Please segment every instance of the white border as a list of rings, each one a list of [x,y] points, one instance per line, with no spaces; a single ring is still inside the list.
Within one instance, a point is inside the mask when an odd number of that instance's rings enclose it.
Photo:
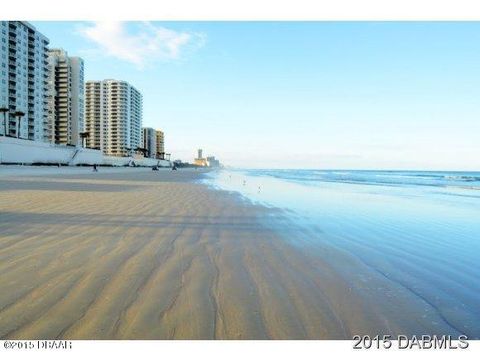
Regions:
[[[77,1],[59,0],[26,0],[20,1],[4,0],[0,6],[0,20],[7,20],[480,20],[480,6],[478,0],[459,0],[455,1],[435,0],[406,0],[400,1],[378,0],[339,0],[329,1],[307,0],[284,1],[280,0],[245,0],[232,2],[227,0],[140,0],[120,1],[84,0]],[[345,357],[371,361],[389,359],[397,360],[434,358],[441,361],[450,359],[477,360],[480,353],[480,341],[471,342],[468,350],[437,351],[353,350],[351,341],[288,341],[284,342],[238,341],[73,341],[73,350],[5,350],[1,341],[0,360],[93,360],[103,358],[122,360],[152,359],[159,360],[248,360],[316,360]]]
[[[7,20],[169,20],[480,20],[480,5],[478,0],[339,0],[221,0],[126,0],[81,0],[77,1],[59,0],[24,0],[20,1],[4,0],[1,5],[0,18]]]
[[[477,360],[480,353],[480,341],[469,341],[470,345],[466,350],[399,350],[394,347],[388,350],[371,349],[367,350],[352,350],[352,341],[73,341],[73,346],[71,350],[4,350],[2,341],[0,348],[0,359],[5,360],[47,360],[51,361],[78,360],[84,361],[101,359],[130,360],[190,360],[231,361],[240,360],[245,361],[296,360],[307,361],[353,359],[360,361],[409,360],[424,360],[435,359],[435,361],[451,360]]]

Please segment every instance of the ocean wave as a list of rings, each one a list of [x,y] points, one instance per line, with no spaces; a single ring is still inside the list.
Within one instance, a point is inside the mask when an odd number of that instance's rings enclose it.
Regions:
[[[326,170],[284,170],[254,170],[248,171],[248,175],[253,176],[263,176],[275,178],[288,181],[303,183],[307,185],[324,182],[335,183],[343,183],[373,185],[402,186],[452,187],[461,187],[468,184],[470,189],[474,190],[480,187],[480,172],[429,172],[407,171],[348,171]]]

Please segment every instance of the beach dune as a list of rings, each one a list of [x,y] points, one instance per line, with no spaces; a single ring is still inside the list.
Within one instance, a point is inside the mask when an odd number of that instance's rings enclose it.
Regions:
[[[362,268],[345,255],[327,248],[312,252],[287,241],[292,231],[284,222],[268,228],[265,218],[282,220],[282,211],[253,205],[234,194],[214,190],[193,181],[202,177],[203,172],[191,170],[153,172],[147,169],[100,170],[97,174],[88,169],[57,172],[52,169],[39,175],[10,172],[0,179],[0,338],[7,339],[345,339],[357,334],[373,334],[409,332],[434,332],[442,329],[442,325],[432,326],[415,313],[414,301],[407,297],[398,299],[395,308],[387,303],[362,297]],[[337,268],[357,267],[351,280],[340,277]],[[414,322],[389,315],[408,312]],[[335,268],[321,258],[335,259]],[[388,284],[381,292],[389,292]],[[296,230],[301,237],[310,237]]]

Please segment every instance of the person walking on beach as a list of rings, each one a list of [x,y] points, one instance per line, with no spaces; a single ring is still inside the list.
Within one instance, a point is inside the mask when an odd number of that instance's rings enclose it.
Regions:
[[[95,163],[93,166],[93,172],[98,172],[97,166]]]

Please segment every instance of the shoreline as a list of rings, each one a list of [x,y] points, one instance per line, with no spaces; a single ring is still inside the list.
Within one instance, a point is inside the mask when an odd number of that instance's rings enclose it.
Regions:
[[[0,178],[0,288],[0,338],[22,339],[350,339],[355,334],[458,334],[420,301],[394,283],[387,281],[349,254],[318,240],[321,235],[294,225],[282,210],[256,205],[230,192],[213,189],[198,182],[204,172],[184,169],[178,171],[122,168],[94,173],[88,168],[78,173],[52,168],[50,173],[14,173]],[[394,305],[390,302],[393,295],[399,298]]]
[[[45,175],[54,177],[68,175],[89,174],[93,173],[93,166],[76,166],[61,165],[59,168],[58,165],[14,165],[0,164],[0,178],[23,176],[41,176]],[[119,166],[97,165],[99,172],[108,174],[115,173],[120,173],[140,171],[151,171],[151,167],[137,167]],[[161,171],[171,170],[171,167],[162,167],[158,169]]]

